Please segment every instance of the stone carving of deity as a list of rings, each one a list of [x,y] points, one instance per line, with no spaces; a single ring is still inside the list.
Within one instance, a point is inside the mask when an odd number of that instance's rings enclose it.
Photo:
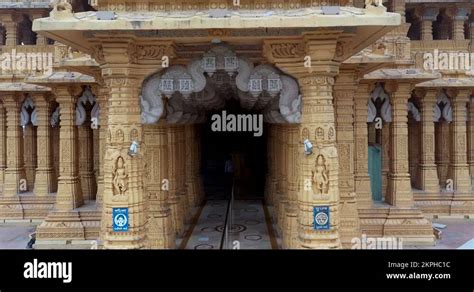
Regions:
[[[116,161],[115,169],[113,173],[113,191],[114,195],[125,195],[125,194],[128,189],[128,174],[126,169],[124,160],[122,156],[119,156]]]
[[[326,160],[322,154],[319,154],[316,159],[315,161],[315,165],[312,171],[313,191],[315,186],[315,192],[318,194],[327,194],[329,189],[329,170],[327,169]]]

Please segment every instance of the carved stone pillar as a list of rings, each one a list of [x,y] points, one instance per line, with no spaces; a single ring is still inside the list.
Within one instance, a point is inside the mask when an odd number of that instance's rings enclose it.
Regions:
[[[341,241],[344,248],[350,248],[352,245],[351,240],[355,237],[360,237],[360,226],[357,202],[355,193],[354,178],[354,98],[357,87],[357,72],[353,70],[341,70],[340,74],[337,76],[336,83],[334,87],[334,96],[335,110],[337,119],[336,121],[337,145],[339,160],[339,181],[340,203],[340,229]]]
[[[392,0],[390,3],[391,10],[389,11],[401,14],[402,18],[402,23],[405,23],[406,21],[406,12],[405,14],[406,9],[405,0]]]
[[[4,105],[2,104],[4,103],[0,104],[0,189],[3,195],[4,185],[4,178],[6,166],[7,159],[6,156],[6,143],[7,139],[6,134],[6,111]]]
[[[431,7],[421,7],[418,9],[416,9],[416,13],[420,19],[421,23],[421,40],[428,41],[434,40],[433,39],[433,22],[436,21],[437,17],[439,13],[439,8]]]
[[[419,168],[419,176],[421,189],[430,193],[439,193],[439,181],[437,171],[437,167],[435,163],[435,128],[433,118],[433,109],[435,105],[438,92],[436,89],[429,89],[425,91],[417,90],[416,93],[420,97],[421,103],[421,154]]]
[[[468,127],[467,131],[468,135],[468,147],[469,145],[468,152],[468,161],[470,170],[471,180],[471,185],[474,185],[474,97],[471,96],[470,101],[469,99]]]
[[[334,83],[334,76],[337,71],[337,64],[327,64],[330,74],[321,72],[300,78],[299,82],[303,97],[301,133],[309,133],[309,138],[313,140],[314,150],[312,155],[306,155],[300,149],[299,160],[302,171],[300,175],[306,182],[310,182],[312,187],[308,189],[305,185],[299,193],[299,212],[298,216],[299,230],[299,238],[303,248],[339,248],[341,244],[339,236],[339,182],[338,178],[339,166],[336,145],[335,119],[332,92],[332,87]],[[328,206],[330,211],[330,221],[331,229],[327,231],[314,230],[314,219],[313,210],[315,206]]]
[[[453,120],[450,126],[450,131],[451,135],[450,139],[451,147],[451,157],[448,172],[448,179],[452,179],[453,181],[454,190],[458,193],[471,193],[471,179],[469,175],[469,166],[467,163],[467,143],[466,120],[467,115],[466,106],[470,96],[471,90],[458,90],[450,89],[446,91],[448,95],[451,98],[453,111]]]
[[[168,146],[168,169],[169,191],[169,198],[168,200],[170,205],[172,218],[173,228],[175,232],[178,236],[182,235],[184,228],[184,220],[182,212],[182,206],[180,203],[180,194],[179,177],[179,139],[178,128],[181,126],[172,125],[167,126]]]
[[[47,38],[44,36],[38,33],[36,36],[36,45],[47,45]],[[33,21],[36,19],[46,17],[48,16],[48,14],[43,12],[38,12],[40,13],[32,13],[31,16],[31,20]]]
[[[401,207],[412,207],[414,203],[409,171],[408,152],[408,117],[407,104],[411,94],[412,86],[410,83],[398,83],[394,81],[386,83],[386,90],[391,93],[392,111],[391,135],[390,140],[391,145],[390,152],[391,156],[390,171],[388,178],[388,189],[386,197],[387,202],[394,206]]]
[[[93,160],[94,162],[93,143],[93,135],[90,120],[86,120],[81,126],[78,126],[79,157],[79,175],[83,199],[89,201],[95,199],[95,195],[97,191],[97,187],[95,181],[94,171],[94,167]]]
[[[465,38],[465,34],[464,25],[465,21],[469,18],[470,11],[470,7],[455,7],[457,8],[452,8],[447,10],[447,14],[451,17],[452,17],[452,35],[454,40],[464,40]]]
[[[203,176],[201,175],[202,155],[202,136],[201,138],[202,132],[202,126],[201,124],[197,126],[197,133],[196,140],[197,148],[196,148],[198,160],[198,164],[196,167],[196,172],[199,178],[198,179],[200,195],[200,203],[202,203],[205,198],[204,183]]]
[[[50,119],[52,111],[52,103],[50,95],[35,95],[35,103],[37,111],[37,121],[38,125],[37,130],[37,165],[34,190],[35,196],[46,196],[52,193],[54,190],[57,180],[54,170],[53,162],[52,143],[52,129],[50,123]]]
[[[28,123],[23,129],[23,142],[25,173],[27,188],[28,191],[32,191],[34,187],[35,181],[35,172],[37,163],[36,146],[36,128],[32,123]]]
[[[381,168],[382,176],[382,200],[383,202],[387,201],[386,197],[388,192],[389,184],[389,178],[391,158],[391,123],[383,121],[383,126],[381,130],[382,150],[382,170]]]
[[[99,117],[99,165],[97,177],[97,188],[96,201],[97,209],[101,210],[103,201],[103,195],[105,190],[104,185],[104,171],[105,173],[104,164],[104,158],[106,146],[107,139],[108,125],[108,101],[109,89],[104,85],[100,86],[99,89],[97,101],[99,104],[99,110],[100,108]]]
[[[55,88],[56,100],[60,106],[60,160],[58,184],[58,191],[56,201],[56,209],[63,211],[73,210],[83,204],[83,199],[79,181],[78,173],[79,167],[78,163],[77,134],[75,106],[76,96],[80,90],[75,86],[59,86]]]
[[[196,130],[195,125],[191,124],[185,126],[185,131],[186,137],[185,148],[186,156],[185,154],[186,172],[186,181],[187,195],[189,202],[190,207],[197,207],[199,204],[199,186],[198,182],[199,174],[199,168],[197,167],[198,159],[196,135]]]
[[[299,40],[270,40],[266,42],[266,54],[279,68],[297,78],[302,96],[302,114],[300,128],[300,145],[296,162],[300,167],[299,177],[300,181],[298,196],[298,233],[299,247],[316,249],[341,248],[339,233],[339,166],[336,142],[335,118],[332,93],[334,82],[334,78],[338,73],[340,63],[334,61],[338,39],[338,33],[334,32],[331,36],[327,33],[307,33]],[[329,216],[328,221],[330,229],[315,229],[315,207],[328,209]],[[311,154],[305,154],[303,144],[306,138],[313,144],[313,150]],[[305,57],[311,57],[311,67],[303,64]],[[325,216],[320,212],[318,217],[321,221]]]
[[[185,143],[186,136],[185,131],[185,125],[181,125],[177,128],[178,134],[178,161],[178,190],[180,203],[181,213],[184,217],[184,221],[187,223],[191,220],[190,206],[190,201],[187,195],[186,182],[186,178]]]
[[[355,183],[354,187],[357,198],[358,208],[368,208],[372,207],[372,200],[370,180],[368,169],[368,137],[367,118],[368,114],[369,84],[365,83],[360,83],[357,88],[354,98],[354,122],[355,160],[354,166],[355,170],[354,177]]]
[[[16,46],[17,44],[18,30],[18,25],[17,20],[15,15],[12,15],[8,17],[6,16],[2,16],[1,19],[3,21],[3,25],[5,29],[6,33],[6,40],[5,45],[8,46]]]
[[[129,249],[144,248],[147,242],[146,225],[148,219],[147,214],[147,198],[144,191],[144,171],[146,151],[143,141],[143,127],[141,121],[141,114],[139,93],[142,77],[133,74],[137,71],[129,64],[134,61],[126,58],[126,56],[131,57],[129,43],[121,43],[108,47],[104,47],[105,64],[102,73],[107,86],[110,90],[108,101],[108,111],[107,136],[104,160],[104,190],[102,216],[104,222],[102,226],[106,230],[101,232],[104,248],[109,249]],[[124,232],[117,232],[113,230],[113,208],[128,208],[128,230]],[[130,147],[134,141],[138,145],[136,154],[130,154]]]
[[[286,190],[287,194],[286,198],[287,202],[285,206],[285,214],[286,218],[284,219],[285,225],[282,226],[283,232],[283,237],[282,244],[283,248],[289,249],[298,248],[298,221],[297,223],[298,215],[298,188],[299,178],[298,151],[301,146],[299,142],[299,127],[296,125],[287,125],[287,145],[286,152],[287,158],[286,169],[287,185]]]
[[[279,231],[283,235],[286,224],[286,207],[288,202],[287,191],[288,190],[287,183],[287,175],[288,147],[288,143],[287,124],[282,124],[279,126],[280,130],[279,136],[280,138],[279,146],[280,150],[279,158],[280,162],[280,167],[279,190],[278,194],[279,194],[278,219],[277,219]]]
[[[266,148],[267,170],[265,180],[265,187],[264,194],[265,204],[267,207],[271,207],[273,203],[272,204],[270,193],[271,183],[272,162],[273,164],[271,152],[272,142],[272,125],[270,124],[265,124],[267,136],[266,143]]]
[[[275,218],[275,205],[277,201],[276,194],[277,174],[276,176],[277,166],[276,155],[275,155],[277,148],[276,136],[277,128],[276,124],[269,125],[268,148],[268,168],[267,185],[266,192],[267,190],[266,202],[267,206],[271,207],[270,214],[273,219]]]
[[[21,180],[26,178],[25,174],[23,152],[22,128],[20,124],[20,111],[23,100],[23,96],[19,94],[6,94],[4,97],[4,106],[6,110],[6,126],[7,124],[6,143],[7,149],[6,154],[7,162],[5,172],[4,191],[3,193],[5,197],[12,197],[17,195],[20,191],[20,186]]]
[[[144,127],[145,135],[145,142],[147,146],[146,156],[145,191],[148,198],[148,237],[149,247],[153,249],[160,249],[175,248],[175,232],[173,229],[171,211],[168,200],[169,194],[167,187],[164,183],[169,177],[168,170],[168,138],[166,122],[162,121],[155,125],[148,125]]]

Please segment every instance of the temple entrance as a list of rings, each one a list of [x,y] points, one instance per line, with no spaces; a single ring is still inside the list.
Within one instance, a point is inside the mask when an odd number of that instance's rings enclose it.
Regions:
[[[207,198],[229,198],[231,189],[230,173],[226,173],[226,162],[228,172],[233,173],[234,199],[263,198],[265,182],[266,166],[266,135],[263,129],[263,119],[261,118],[262,124],[258,125],[259,120],[258,116],[259,112],[242,109],[238,103],[234,100],[227,103],[225,110],[215,111],[208,113],[206,122],[203,126],[201,138],[202,147],[201,156],[202,165],[201,167],[203,176],[205,193]],[[236,131],[225,131],[217,129],[212,129],[221,121],[213,120],[212,117],[219,117],[224,118],[222,114],[225,114],[226,119],[230,121],[232,117],[236,117]],[[239,121],[250,122],[258,126],[252,131],[248,131],[249,125],[246,125],[246,131],[239,131],[237,128]],[[253,121],[256,117],[257,121]]]

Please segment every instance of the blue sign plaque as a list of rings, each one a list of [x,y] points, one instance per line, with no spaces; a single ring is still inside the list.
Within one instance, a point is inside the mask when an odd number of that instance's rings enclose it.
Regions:
[[[329,206],[315,206],[313,210],[314,224],[314,230],[329,230],[330,228],[330,213]]]
[[[128,212],[128,208],[113,208],[113,214],[112,212],[113,220],[113,231],[116,232],[124,232],[128,231],[128,227],[129,225],[128,223],[129,219]]]

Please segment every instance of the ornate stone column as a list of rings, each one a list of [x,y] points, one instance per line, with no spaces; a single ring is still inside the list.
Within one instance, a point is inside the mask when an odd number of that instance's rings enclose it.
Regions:
[[[438,193],[440,189],[439,186],[439,181],[437,171],[437,167],[435,163],[435,128],[433,118],[433,109],[436,104],[436,99],[439,91],[435,89],[429,89],[427,90],[416,90],[415,94],[420,97],[421,105],[421,154],[419,168],[419,173],[420,185],[423,190],[428,193]]]
[[[199,204],[199,186],[198,182],[199,174],[198,159],[196,135],[196,129],[194,124],[190,124],[185,126],[185,131],[186,137],[185,148],[186,178],[187,196],[189,200],[190,207],[197,207]]]
[[[266,49],[265,53],[276,66],[297,78],[302,96],[302,116],[300,128],[301,142],[308,138],[314,146],[312,154],[305,154],[303,144],[299,147],[297,163],[301,166],[299,175],[301,182],[298,195],[298,231],[299,247],[316,249],[337,248],[341,247],[339,232],[339,165],[336,144],[335,118],[332,93],[334,82],[334,78],[338,73],[340,63],[335,61],[336,50],[339,34],[335,31],[330,33],[326,31],[305,34],[301,40],[269,40],[265,42]],[[327,207],[329,211],[329,230],[315,230],[315,218],[314,213],[315,207]],[[308,56],[311,60],[311,66],[305,66],[304,61]],[[339,49],[343,51],[342,43],[339,43]]]
[[[450,126],[450,131],[451,135],[450,139],[451,147],[451,157],[448,172],[448,179],[452,179],[456,193],[472,193],[471,180],[469,173],[469,166],[467,163],[467,142],[466,119],[467,115],[466,108],[467,103],[470,97],[471,91],[469,90],[448,89],[446,92],[451,99],[453,112],[453,120]]]
[[[144,188],[144,172],[146,149],[143,139],[143,127],[141,121],[141,114],[139,92],[143,79],[143,75],[135,75],[138,73],[134,65],[134,47],[126,41],[104,45],[103,50],[105,59],[102,71],[103,77],[109,89],[107,135],[104,160],[104,190],[102,216],[105,230],[101,232],[104,248],[109,249],[134,249],[146,247],[147,239],[147,199]],[[113,230],[113,208],[128,209],[128,230],[124,232],[117,232]],[[134,141],[137,146],[137,152],[133,155],[129,151]]]
[[[355,237],[360,237],[360,226],[354,182],[354,102],[355,92],[357,88],[357,71],[353,70],[341,70],[339,75],[337,76],[336,83],[334,87],[334,97],[336,121],[336,136],[339,161],[339,181],[340,203],[340,229],[341,241],[344,248],[350,248],[352,245],[351,240]]]
[[[382,170],[381,168],[382,176],[382,201],[385,202],[387,201],[387,196],[389,185],[389,177],[391,161],[391,131],[392,127],[391,126],[391,122],[387,122],[383,121],[383,125],[381,130],[381,134],[382,146],[381,144],[382,152]]]
[[[436,21],[437,17],[439,13],[439,8],[435,7],[420,7],[415,10],[415,12],[418,16],[420,18],[421,24],[421,40],[428,41],[434,40],[433,39],[433,22]]]
[[[268,158],[269,162],[268,166],[267,189],[266,187],[267,193],[266,202],[267,206],[271,207],[270,214],[273,220],[275,220],[275,211],[278,198],[276,198],[277,173],[277,163],[276,159],[277,143],[276,136],[277,130],[277,126],[278,125],[274,124],[269,125],[268,150]]]
[[[16,15],[14,14],[6,14],[1,16],[0,17],[0,21],[2,22],[5,29],[6,35],[6,40],[5,45],[8,46],[16,46],[17,44],[18,30],[18,20]]]
[[[185,137],[186,139],[185,130],[185,125],[181,125],[177,128],[178,134],[178,142],[177,146],[178,148],[178,154],[177,159],[178,165],[177,169],[178,171],[178,175],[177,179],[178,186],[179,202],[183,218],[186,223],[190,222],[191,217],[190,208],[190,203],[189,199],[187,195],[186,182],[186,167],[185,154]]]
[[[278,152],[277,156],[278,164],[277,175],[278,173],[277,188],[278,206],[276,210],[276,219],[278,231],[281,234],[285,224],[282,220],[286,217],[285,214],[285,209],[287,201],[286,196],[286,182],[285,155],[286,157],[285,124],[279,124],[277,130],[278,131],[277,136],[278,141],[277,142]]]
[[[469,104],[468,123],[468,137],[469,141],[468,146],[469,146],[468,151],[468,161],[470,170],[471,180],[471,185],[474,185],[474,98],[472,95],[469,100]]]
[[[79,168],[78,161],[77,137],[76,116],[75,110],[76,106],[76,96],[81,92],[78,86],[63,85],[55,87],[56,100],[59,104],[60,108],[60,159],[58,183],[58,190],[56,200],[56,209],[62,211],[68,211],[73,210],[79,207],[83,204],[83,199],[79,181],[78,172]]]
[[[37,150],[36,143],[37,139],[35,126],[31,123],[29,123],[23,127],[23,140],[24,162],[25,174],[26,178],[27,188],[28,191],[32,191],[34,187],[35,181],[35,172],[37,163],[37,159],[36,150]]]
[[[454,7],[447,10],[447,14],[451,17],[452,17],[452,35],[454,40],[465,40],[464,25],[465,21],[469,18],[470,11],[470,7],[466,6],[467,7],[463,7],[459,6],[461,7]]]
[[[164,249],[176,247],[175,238],[175,232],[173,229],[172,219],[170,206],[168,201],[169,193],[163,181],[169,178],[168,171],[168,160],[169,156],[168,145],[167,123],[163,120],[156,125],[147,125],[144,127],[145,135],[145,142],[147,146],[146,159],[146,171],[145,178],[146,184],[145,191],[148,198],[148,237],[149,247],[153,249]]]
[[[103,195],[105,190],[104,185],[104,158],[106,146],[108,129],[108,100],[109,90],[105,84],[99,84],[102,85],[99,87],[97,101],[99,104],[99,162],[99,166],[97,176],[97,188],[96,201],[97,209],[101,210],[103,202]]]
[[[390,151],[391,156],[390,171],[388,178],[388,189],[386,197],[386,201],[391,205],[404,208],[412,207],[414,203],[409,171],[408,152],[408,117],[407,104],[411,94],[412,88],[412,84],[407,82],[403,83],[395,81],[388,81],[385,86],[386,91],[391,94],[392,108],[392,117],[390,142],[391,146]]]
[[[50,123],[50,119],[53,108],[52,107],[52,97],[48,94],[38,94],[34,96],[37,113],[37,121],[38,125],[37,130],[37,158],[38,156],[35,181],[34,192],[36,196],[45,196],[49,195],[53,192],[57,182],[57,178],[54,171],[52,149],[52,129]]]
[[[354,127],[355,155],[354,171],[355,169],[354,177],[355,183],[354,188],[357,198],[358,208],[368,208],[372,207],[372,200],[370,179],[368,171],[368,130],[367,126],[368,106],[370,87],[368,83],[359,83],[354,96]]]
[[[12,197],[17,195],[20,191],[20,186],[21,180],[26,178],[25,174],[23,152],[22,128],[20,124],[20,116],[21,106],[24,98],[22,94],[12,93],[4,94],[4,106],[6,110],[6,123],[7,127],[6,138],[6,155],[7,161],[4,180],[4,189],[3,193],[5,197]]]
[[[3,103],[1,103],[0,106],[0,189],[3,195],[4,185],[4,178],[6,166],[7,159],[6,154],[6,143],[7,139],[6,134],[6,110]]]
[[[299,180],[298,149],[301,145],[299,139],[299,126],[290,124],[287,127],[287,143],[286,154],[287,158],[286,169],[287,185],[286,190],[287,194],[286,198],[287,202],[285,205],[285,216],[284,220],[285,224],[282,228],[283,230],[283,237],[282,246],[287,249],[291,249],[299,247],[298,242],[298,221],[297,223],[298,215],[298,188]]]
[[[94,160],[93,145],[93,136],[90,119],[88,118],[82,125],[78,126],[79,157],[79,176],[81,188],[84,200],[90,201],[95,199],[95,195],[97,191],[97,188],[95,182],[94,169],[93,158]]]
[[[180,197],[179,190],[180,192],[179,180],[178,175],[179,177],[179,141],[178,126],[174,125],[168,125],[167,129],[168,145],[168,169],[169,191],[169,198],[168,200],[170,205],[172,218],[173,228],[175,232],[178,236],[182,235],[184,228],[184,219],[182,206],[180,203]]]
[[[35,21],[34,20],[39,18],[48,17],[48,13],[46,12],[34,12],[30,14],[31,16],[31,21]],[[47,45],[47,38],[44,36],[38,33],[36,37],[36,45]]]

